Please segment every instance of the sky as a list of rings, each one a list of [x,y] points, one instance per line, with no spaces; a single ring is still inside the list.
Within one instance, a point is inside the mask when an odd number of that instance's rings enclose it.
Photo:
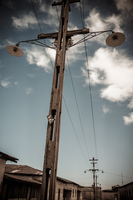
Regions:
[[[57,175],[77,183],[84,186],[91,186],[93,182],[92,172],[88,170],[93,168],[90,159],[94,158],[98,160],[96,166],[98,178],[97,182],[104,189],[110,189],[112,186],[125,184],[133,181],[133,158],[132,154],[133,150],[133,53],[132,49],[133,41],[133,5],[132,0],[84,0],[80,3],[74,3],[70,5],[71,9],[69,13],[68,30],[77,30],[86,27],[92,32],[111,30],[124,33],[126,38],[125,42],[121,45],[117,47],[111,47],[107,46],[105,40],[111,32],[107,32],[69,48],[66,52],[65,73],[63,92],[61,123],[58,165]],[[42,171],[43,167],[44,153],[47,128],[50,99],[56,50],[51,48],[42,47],[24,42],[19,45],[23,52],[23,57],[15,57],[9,54],[6,50],[7,45],[14,45],[20,41],[36,39],[41,32],[45,33],[51,33],[58,32],[60,11],[61,6],[52,7],[52,1],[36,0],[25,0],[21,1],[9,0],[3,0],[0,4],[0,107],[0,151],[15,157],[19,159],[18,164],[27,165]],[[53,39],[46,38],[44,42],[49,46],[55,48]],[[85,36],[81,35],[77,35],[72,38],[74,44]]]

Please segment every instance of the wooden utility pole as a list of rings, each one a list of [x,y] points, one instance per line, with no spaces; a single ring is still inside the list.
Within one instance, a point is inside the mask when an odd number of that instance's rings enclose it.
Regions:
[[[47,133],[46,137],[45,154],[44,159],[43,174],[41,192],[40,200],[55,200],[56,179],[57,173],[58,153],[59,145],[60,129],[61,113],[62,103],[63,85],[64,79],[65,61],[65,57],[67,45],[67,42],[70,37],[77,34],[82,34],[89,33],[89,29],[76,30],[72,31],[67,31],[68,19],[70,6],[69,4],[71,3],[80,2],[80,0],[62,0],[62,2],[55,2],[51,5],[53,6],[62,5],[60,18],[59,31],[58,33],[44,34],[42,33],[37,37],[41,39],[46,38],[52,37],[50,38],[55,38],[57,42],[57,46],[55,62],[54,70],[52,87],[50,105],[48,118]]]
[[[99,161],[97,160],[99,159],[95,159],[94,156],[91,160],[90,158],[89,161],[93,161],[91,164],[93,164],[93,169],[90,169],[88,170],[93,172],[93,186],[94,196],[94,200],[96,200],[96,196],[95,191],[96,193],[95,188],[95,175],[96,171],[99,171],[99,169],[95,169],[95,164],[96,164],[98,163],[94,161]]]
[[[97,180],[98,176],[96,174],[96,185],[95,189],[96,187],[95,194],[96,198],[94,199],[98,200],[98,193]]]
[[[123,173],[121,173],[121,175],[122,185],[123,187]]]

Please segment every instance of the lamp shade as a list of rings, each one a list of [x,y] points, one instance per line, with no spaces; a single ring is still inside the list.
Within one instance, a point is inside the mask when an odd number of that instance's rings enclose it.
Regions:
[[[17,57],[21,57],[23,54],[23,52],[18,46],[10,45],[6,47],[8,53],[10,53],[12,55]]]
[[[117,32],[115,33],[113,33],[107,37],[106,42],[107,45],[111,47],[115,47],[121,45],[125,40],[125,35],[123,33]]]

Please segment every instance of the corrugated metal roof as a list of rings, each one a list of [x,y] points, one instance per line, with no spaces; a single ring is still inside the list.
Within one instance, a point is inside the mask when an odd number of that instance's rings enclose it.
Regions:
[[[16,165],[6,164],[5,172],[7,173],[14,174],[21,174],[25,175],[23,174],[28,175],[42,175],[43,173],[41,170],[35,169],[26,165]]]
[[[9,155],[2,152],[0,152],[0,158],[3,158],[5,160],[9,160],[13,162],[16,162],[16,164],[18,159]]]
[[[9,174],[5,174],[4,177],[5,179],[18,181],[19,182],[25,182],[34,184],[41,185],[41,182],[37,181],[33,179],[32,178],[32,177],[19,175],[14,174],[16,175]]]
[[[78,185],[78,184],[72,181],[59,177],[57,177],[57,180],[70,184],[73,184]]]
[[[18,165],[10,164],[6,164],[5,171],[5,176],[6,178],[10,178],[11,180],[11,178],[19,181],[23,181],[35,183],[36,181],[32,179],[32,175],[34,178],[36,175],[36,177],[40,176],[40,178],[43,174],[43,172],[41,170],[35,169],[26,165]],[[65,183],[70,184],[74,184],[78,186],[81,186],[79,185],[78,184],[74,182],[63,178],[57,177],[57,180],[62,182]],[[40,184],[40,182],[36,182]]]

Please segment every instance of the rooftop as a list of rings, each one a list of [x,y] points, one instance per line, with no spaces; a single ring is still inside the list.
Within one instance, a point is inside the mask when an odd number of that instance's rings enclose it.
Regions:
[[[1,158],[7,161],[7,160],[17,163],[17,161],[18,159],[9,155],[2,152],[0,152],[0,158]]]
[[[35,183],[39,183],[39,184],[41,183],[37,181],[36,179],[35,181],[35,177],[39,177],[41,178],[43,174],[43,172],[42,171],[31,167],[26,165],[9,164],[6,164],[5,171],[5,178],[8,179],[12,179],[20,181],[30,182]],[[79,185],[78,184],[74,182],[63,178],[57,177],[57,180],[62,182],[65,183],[70,184],[74,184],[78,186],[81,186]]]

